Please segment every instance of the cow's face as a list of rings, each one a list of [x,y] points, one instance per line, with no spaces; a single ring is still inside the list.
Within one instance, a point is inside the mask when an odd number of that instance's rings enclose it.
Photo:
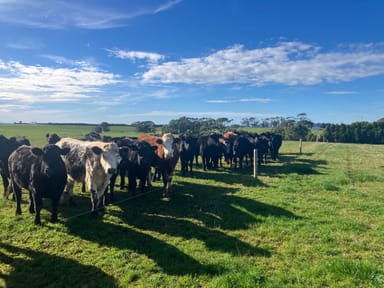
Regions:
[[[104,149],[102,150],[100,162],[103,167],[105,172],[109,174],[115,174],[117,171],[117,167],[121,160],[121,157],[119,153],[119,147],[114,143],[108,143],[103,147]]]
[[[66,154],[69,152],[69,148],[62,149],[57,146],[52,144],[48,144],[42,150],[39,148],[32,148],[32,153],[36,156],[41,158],[41,173],[47,177],[51,177],[65,170],[65,166],[61,156]]]
[[[162,138],[163,143],[162,143],[164,150],[164,158],[167,160],[172,158],[174,154],[173,147],[174,140],[174,136],[170,133],[167,133],[163,135]]]

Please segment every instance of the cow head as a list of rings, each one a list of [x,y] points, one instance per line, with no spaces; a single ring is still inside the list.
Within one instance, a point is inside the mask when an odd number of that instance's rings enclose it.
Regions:
[[[167,133],[162,136],[162,143],[164,150],[164,158],[167,160],[172,158],[174,154],[173,148],[174,140],[175,140],[174,136],[170,133]]]
[[[100,163],[106,173],[111,174],[115,174],[117,170],[117,167],[121,160],[121,157],[119,153],[119,147],[114,143],[105,143],[102,147],[96,146],[96,145],[91,147],[92,152],[100,156]]]
[[[51,134],[47,133],[46,136],[47,142],[50,144],[56,144],[61,138],[60,136],[55,133]]]
[[[65,148],[61,149],[61,148],[53,144],[48,144],[42,149],[35,147],[31,150],[34,155],[39,159],[41,172],[45,176],[50,177],[57,174],[63,171],[67,171],[65,169],[65,165],[60,155],[65,155],[69,153],[70,148]]]

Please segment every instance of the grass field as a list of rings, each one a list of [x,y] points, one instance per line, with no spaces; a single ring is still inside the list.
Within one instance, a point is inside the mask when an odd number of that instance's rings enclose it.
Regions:
[[[107,207],[105,215],[96,220],[89,217],[90,201],[88,195],[80,193],[80,187],[76,187],[76,207],[61,206],[59,215],[60,223],[49,223],[49,211],[42,209],[42,226],[33,226],[33,216],[27,212],[27,193],[23,195],[23,215],[15,216],[15,202],[0,199],[0,286],[11,287],[261,287],[384,287],[384,192],[382,188],[384,179],[384,146],[319,143],[303,143],[303,154],[298,154],[298,142],[283,142],[280,160],[261,167],[257,179],[251,178],[252,168],[247,168],[242,171],[232,171],[225,167],[217,171],[205,172],[198,168],[194,177],[181,177],[177,172],[174,178],[174,188],[170,199],[162,199],[159,182],[145,197],[130,199],[130,194],[117,188],[118,203]],[[56,132],[44,128],[41,134],[43,139],[46,132]],[[49,207],[49,202],[45,202],[43,207]],[[36,145],[41,144],[36,137]]]

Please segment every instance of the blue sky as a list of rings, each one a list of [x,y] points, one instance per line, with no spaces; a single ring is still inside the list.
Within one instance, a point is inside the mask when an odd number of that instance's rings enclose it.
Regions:
[[[0,122],[48,122],[127,123],[149,120],[162,124],[183,116],[197,118],[217,118],[226,117],[239,124],[243,118],[253,117],[260,119],[277,116],[288,117],[304,112],[313,122],[349,123],[357,121],[374,121],[384,117],[384,1],[364,0],[349,1],[339,0],[306,1],[302,0],[172,0],[104,0],[49,0],[0,0]]]

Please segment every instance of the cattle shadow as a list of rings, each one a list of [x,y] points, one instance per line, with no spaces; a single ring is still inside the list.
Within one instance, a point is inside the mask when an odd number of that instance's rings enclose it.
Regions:
[[[116,279],[97,268],[93,266],[81,264],[77,261],[45,253],[17,247],[4,243],[0,243],[0,261],[12,267],[10,274],[5,274],[0,272],[0,276],[4,281],[7,287],[17,288],[32,287],[64,287],[118,287]],[[39,266],[39,270],[34,268]]]
[[[131,211],[136,208],[137,213],[148,215],[166,215],[168,219],[193,219],[204,224],[204,227],[211,229],[218,229],[232,230],[247,229],[252,225],[263,222],[265,217],[283,217],[289,219],[297,219],[298,217],[293,213],[283,208],[247,198],[237,196],[238,189],[231,187],[223,187],[187,182],[179,178],[174,184],[170,201],[161,201],[156,205],[146,205],[145,202],[141,203],[133,204],[129,202],[125,205],[119,206],[125,211]],[[141,224],[134,218],[129,221],[134,221],[133,224]],[[131,208],[130,205],[136,205]],[[155,199],[152,201],[159,201]],[[203,233],[207,231],[202,230]]]
[[[166,273],[170,275],[180,275],[203,274],[205,275],[221,273],[226,270],[224,268],[216,265],[208,265],[202,264],[190,256],[186,254],[174,246],[156,238],[148,234],[126,226],[112,223],[95,219],[91,219],[87,217],[65,222],[67,228],[69,233],[90,241],[103,245],[124,250],[128,249],[136,253],[144,255],[152,260]],[[126,218],[122,218],[122,224],[129,222]]]
[[[260,257],[269,257],[272,253],[267,249],[243,241],[229,233],[225,233],[222,229],[232,230],[245,229],[264,221],[263,217],[273,216],[291,218],[298,218],[292,213],[279,207],[236,196],[237,189],[233,188],[214,187],[207,185],[178,181],[174,183],[171,199],[162,199],[160,188],[149,193],[146,197],[122,201],[124,197],[129,198],[130,193],[116,191],[117,205],[120,209],[107,209],[107,215],[102,219],[91,219],[87,216],[65,222],[68,232],[81,238],[107,246],[134,251],[150,258],[166,273],[171,275],[210,274],[222,274],[226,269],[219,264],[209,265],[201,263],[175,246],[152,235],[153,233],[175,237],[180,237],[187,240],[195,239],[203,243],[208,250],[226,253],[236,256],[249,255]],[[108,221],[109,217],[113,217],[119,220]]]
[[[185,177],[186,179],[191,178],[213,180],[213,181],[225,183],[230,185],[235,184],[240,184],[244,186],[250,187],[259,186],[268,186],[257,178],[253,178],[253,168],[249,167],[245,167],[241,169],[232,169],[228,167],[223,167],[216,170],[212,170],[204,171],[200,169],[194,171],[193,177],[189,176],[179,176],[181,179]]]
[[[277,161],[273,161],[261,166],[259,170],[260,175],[264,176],[277,177],[282,177],[285,175],[293,174],[306,175],[321,175],[324,174],[318,171],[319,168],[323,169],[327,169],[328,161],[325,160],[311,159],[299,157],[305,154],[295,153],[291,153],[289,154],[282,154]],[[312,153],[306,153],[307,155]]]

